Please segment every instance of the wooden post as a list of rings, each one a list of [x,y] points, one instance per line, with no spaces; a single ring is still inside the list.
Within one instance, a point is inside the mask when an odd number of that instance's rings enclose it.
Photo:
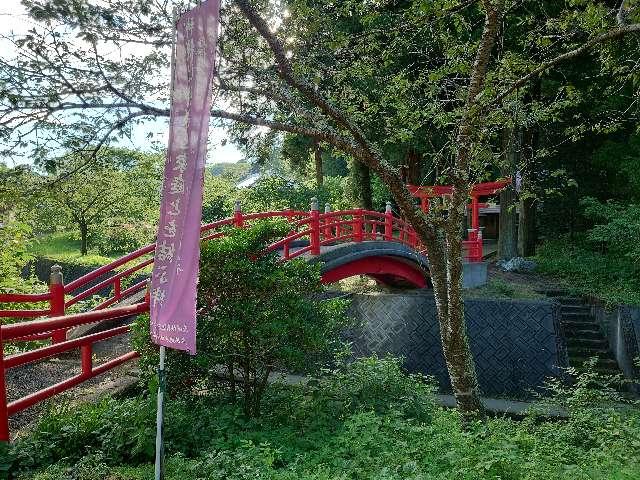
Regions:
[[[477,231],[479,228],[479,201],[477,196],[473,196],[472,199],[472,223],[471,228]]]
[[[312,198],[310,214],[311,219],[310,226],[311,232],[310,237],[311,255],[320,255],[320,227],[319,212],[318,199],[315,197]]]
[[[421,202],[421,208],[425,214],[428,214],[429,212],[430,203],[429,202],[429,198],[425,196],[424,196],[420,198]]]
[[[50,317],[59,317],[65,315],[65,306],[64,285],[62,269],[59,265],[53,265],[51,268],[49,287],[49,291],[51,296],[50,301]],[[66,340],[66,329],[52,333],[52,343],[59,343]]]
[[[151,281],[149,278],[146,283],[146,290],[144,300],[147,305],[150,305],[151,301]]]
[[[384,239],[387,241],[393,241],[393,218],[392,205],[390,201],[386,201],[385,218],[385,224]]]
[[[483,234],[482,230],[484,227],[480,228],[478,228],[477,239],[477,262],[482,262],[483,258]]]
[[[241,207],[241,203],[240,200],[236,200],[234,206],[234,226],[238,228],[242,228],[244,225],[243,215]]]
[[[114,297],[118,302],[121,298],[121,279],[119,276],[114,282]]]

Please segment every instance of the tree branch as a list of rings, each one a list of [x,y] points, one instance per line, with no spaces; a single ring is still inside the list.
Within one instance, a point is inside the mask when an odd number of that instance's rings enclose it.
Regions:
[[[640,23],[623,26],[597,36],[588,41],[581,46],[575,49],[560,55],[543,63],[526,75],[517,80],[513,83],[504,91],[496,97],[486,107],[491,107],[501,103],[504,99],[516,90],[526,84],[535,77],[560,63],[584,54],[600,43],[619,38],[631,33],[640,32]]]

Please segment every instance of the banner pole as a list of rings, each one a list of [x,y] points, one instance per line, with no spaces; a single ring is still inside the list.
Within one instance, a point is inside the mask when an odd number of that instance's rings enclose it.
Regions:
[[[166,346],[160,346],[160,356],[158,372],[158,382],[157,405],[156,428],[156,443],[155,466],[155,480],[164,480],[164,459],[163,436],[163,425],[164,403],[164,398],[166,390],[165,360],[166,354]]]
[[[160,346],[159,353],[158,381],[157,404],[156,427],[155,477],[155,480],[164,480],[164,448],[163,443],[164,399],[166,391],[166,374],[165,370],[166,346]],[[177,27],[178,11],[175,6],[172,12],[172,43],[170,73],[171,71],[170,90],[170,103],[172,103],[175,86],[175,70],[177,35]]]

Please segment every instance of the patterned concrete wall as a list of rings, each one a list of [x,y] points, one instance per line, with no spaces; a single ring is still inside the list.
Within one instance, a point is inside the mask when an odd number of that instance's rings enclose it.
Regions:
[[[530,391],[538,389],[547,377],[563,375],[559,367],[566,367],[568,363],[564,341],[561,333],[559,304],[539,301],[485,300],[475,299],[465,301],[467,322],[471,347],[476,360],[478,378],[483,394],[490,395],[530,396]],[[349,334],[355,356],[390,353],[404,357],[407,369],[412,372],[419,372],[436,377],[444,391],[451,390],[440,342],[439,328],[433,296],[427,293],[410,294],[355,295],[352,304],[353,313],[361,322],[362,326]]]
[[[603,305],[595,303],[591,305],[591,311],[605,332],[611,349],[615,356],[619,366],[626,378],[634,381],[630,386],[636,393],[640,394],[640,368],[636,363],[636,359],[640,357],[640,307],[636,307],[623,305],[611,310],[606,309]]]

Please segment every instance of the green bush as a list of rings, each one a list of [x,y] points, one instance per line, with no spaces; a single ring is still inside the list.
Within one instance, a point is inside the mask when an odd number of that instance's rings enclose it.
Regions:
[[[168,358],[170,365],[168,380],[171,391],[189,393],[195,388],[206,389],[228,386],[231,397],[242,396],[246,416],[257,416],[260,412],[260,400],[270,374],[275,371],[306,371],[319,360],[330,358],[340,346],[340,334],[347,324],[344,300],[314,301],[310,296],[322,292],[319,265],[311,265],[303,260],[282,262],[276,253],[264,252],[267,245],[287,232],[289,225],[262,221],[249,229],[231,230],[226,237],[202,245],[198,291],[198,326],[197,345],[198,355],[190,356],[172,351]],[[139,322],[137,347],[143,354],[142,362],[147,372],[152,372],[157,362],[156,350],[148,345],[147,320]]]
[[[585,211],[585,216],[596,224],[587,232],[587,239],[602,250],[626,257],[628,261],[634,264],[638,272],[640,272],[640,234],[640,205],[624,205],[613,202],[602,203],[593,198],[586,198],[581,201]]]
[[[21,270],[33,257],[29,251],[29,247],[31,239],[31,230],[29,226],[21,222],[10,221],[0,224],[0,291],[20,291],[24,283],[20,277]]]
[[[538,249],[536,258],[541,272],[553,275],[565,281],[568,288],[576,293],[597,298],[610,305],[621,304],[640,304],[640,236],[640,207],[636,205],[623,205],[613,202],[604,203],[592,198],[584,198],[581,203],[584,210],[584,215],[592,224],[591,228],[583,235],[570,238],[563,237],[547,241]]]
[[[310,183],[298,183],[279,176],[263,176],[251,188],[243,190],[242,202],[244,211],[253,212],[292,209],[306,212],[310,209],[311,199],[317,197],[322,211],[326,202],[331,205],[332,210],[350,208],[354,206],[346,202],[346,190],[348,186],[346,179],[337,177],[327,177],[323,186],[319,187]]]
[[[100,225],[99,231],[92,236],[92,243],[99,253],[106,256],[121,255],[131,252],[153,242],[154,237],[156,233],[156,226],[152,224],[119,218],[110,218]]]
[[[435,406],[431,386],[421,378],[403,375],[398,360],[369,358],[344,366],[307,385],[271,385],[264,399],[263,416],[247,420],[237,408],[215,397],[168,400],[166,417],[167,479],[259,479],[284,480],[373,479],[465,479],[542,479],[549,480],[636,479],[640,477],[640,407],[630,403],[623,408],[610,404],[608,394],[596,391],[589,373],[573,387],[558,386],[556,402],[567,408],[569,417],[561,421],[548,421],[534,413],[521,420],[498,417],[472,423],[463,429],[457,412]],[[123,401],[108,400],[98,405],[87,405],[54,413],[40,424],[31,435],[11,446],[19,455],[12,471],[37,480],[151,479],[152,473],[151,453],[153,441],[154,401],[134,399]],[[23,458],[35,460],[26,465]]]
[[[564,238],[546,241],[537,251],[536,261],[540,272],[554,276],[563,281],[567,289],[577,294],[590,296],[597,298],[610,305],[623,304],[640,305],[640,274],[635,264],[627,257],[615,252],[604,252],[594,249],[592,243],[584,238],[577,237],[572,239]]]
[[[202,219],[203,223],[211,223],[215,221],[233,216],[234,201],[240,198],[240,194],[229,180],[206,173],[205,176],[203,198]]]

